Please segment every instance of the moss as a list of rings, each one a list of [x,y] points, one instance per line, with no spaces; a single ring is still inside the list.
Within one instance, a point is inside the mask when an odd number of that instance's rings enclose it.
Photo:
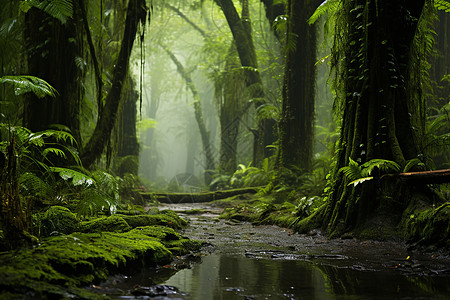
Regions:
[[[30,298],[47,298],[51,295],[59,295],[58,299],[73,292],[78,296],[71,298],[83,298],[76,287],[104,279],[112,273],[130,267],[169,263],[174,255],[168,249],[173,248],[177,254],[182,252],[187,253],[192,245],[199,247],[200,243],[183,238],[172,229],[153,226],[139,228],[123,233],[114,232],[94,233],[74,233],[67,235],[45,238],[40,246],[33,249],[21,249],[14,253],[6,253],[0,256],[0,289],[4,295],[17,293],[30,295]]]
[[[50,206],[45,213],[40,216],[40,227],[40,236],[47,236],[55,231],[59,233],[68,234],[74,232],[77,228],[79,222],[76,217],[68,208],[60,206]]]
[[[409,243],[416,243],[422,245],[435,245],[450,248],[449,237],[450,239],[450,202],[446,202],[438,207],[424,208],[414,210],[410,208],[405,213],[403,217],[404,234]]]
[[[133,228],[141,226],[145,226],[158,225],[166,226],[177,229],[180,229],[187,225],[187,221],[181,218],[173,211],[168,210],[166,211],[162,211],[158,214],[148,215],[135,215],[131,216],[123,215],[120,216]]]
[[[79,230],[81,232],[125,232],[131,230],[131,228],[127,222],[122,217],[117,215],[107,217],[103,217],[88,221],[82,222],[80,223]]]

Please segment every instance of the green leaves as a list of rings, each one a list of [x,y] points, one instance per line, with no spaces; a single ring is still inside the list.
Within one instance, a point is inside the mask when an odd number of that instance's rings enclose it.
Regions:
[[[73,17],[73,4],[71,0],[46,0],[42,1],[36,0],[21,0],[20,3],[20,11],[26,12],[33,7],[37,8],[45,12],[51,16],[59,20],[62,24],[66,23],[68,19]]]
[[[435,0],[434,2],[434,6],[439,10],[444,10],[446,12],[450,12],[450,2],[445,0]]]
[[[57,91],[48,83],[44,80],[34,76],[22,75],[20,76],[6,76],[0,77],[0,84],[9,84],[13,85],[14,89],[15,95],[19,96],[30,92],[34,93],[37,97],[42,98],[46,96],[56,97]]]
[[[400,173],[401,169],[400,165],[393,161],[382,159],[373,159],[361,165],[361,166],[356,162],[349,157],[349,165],[342,168],[338,171],[343,173],[350,183],[347,185],[352,185],[356,186],[360,183],[371,180],[375,177],[372,176],[373,171],[376,169],[384,173]]]
[[[342,5],[340,0],[325,0],[325,1],[320,4],[320,5],[315,11],[312,16],[308,19],[308,23],[310,24],[314,24],[322,15],[329,13],[334,13],[339,10],[339,9]]]

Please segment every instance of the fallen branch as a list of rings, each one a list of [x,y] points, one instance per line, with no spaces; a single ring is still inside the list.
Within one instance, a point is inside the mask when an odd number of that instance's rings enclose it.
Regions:
[[[209,192],[187,193],[154,193],[140,192],[141,196],[146,200],[150,200],[156,198],[159,202],[164,203],[171,203],[175,204],[184,203],[191,203],[210,202],[216,200],[223,199],[234,196],[244,194],[254,194],[258,192],[259,188],[240,188],[242,189],[225,190]]]
[[[444,170],[427,171],[417,172],[413,172],[401,173],[397,175],[400,179],[404,180],[410,183],[431,184],[450,183],[450,169],[442,169]]]

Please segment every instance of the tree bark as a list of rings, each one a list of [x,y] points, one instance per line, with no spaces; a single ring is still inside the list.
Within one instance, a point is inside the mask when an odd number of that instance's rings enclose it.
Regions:
[[[147,14],[145,0],[130,0],[128,6],[124,33],[117,63],[113,75],[112,86],[106,98],[105,105],[91,137],[86,145],[83,149],[80,156],[84,165],[87,167],[94,163],[102,154],[105,146],[109,140],[113,129],[121,99],[122,87],[128,71],[129,61],[139,22],[145,24]]]
[[[257,108],[264,104],[265,100],[265,95],[262,80],[258,69],[257,58],[251,34],[251,23],[248,14],[248,2],[244,1],[242,17],[239,16],[233,3],[231,0],[215,0],[224,13],[233,36],[242,67],[246,70],[246,84],[251,92],[250,97],[254,102]],[[253,131],[254,139],[253,161],[255,165],[260,164],[265,157],[270,157],[273,152],[265,147],[275,142],[274,126],[275,122],[271,119],[263,119],[257,123],[257,129]]]
[[[331,187],[324,219],[324,226],[329,226],[330,231],[342,231],[364,222],[371,216],[382,200],[392,198],[382,196],[382,190],[377,188],[375,180],[356,186],[348,185],[348,181],[339,170],[348,164],[350,158],[361,164],[376,158],[392,160],[404,167],[406,161],[417,157],[418,151],[412,130],[413,126],[409,114],[414,113],[409,106],[411,99],[407,91],[412,69],[410,67],[413,61],[411,54],[418,23],[421,16],[425,1],[398,1],[380,0],[376,2],[363,0],[346,0],[342,5],[347,18],[336,33],[344,38],[343,53],[344,58],[338,79],[343,82],[342,105],[336,104],[337,107],[343,107],[341,133]],[[405,199],[401,198],[392,200],[391,204],[403,207],[407,204]]]
[[[83,57],[81,40],[82,26],[79,20],[79,11],[75,9],[73,17],[63,24],[37,8],[32,8],[25,14],[25,37],[27,53],[28,69],[29,74],[43,79],[50,83],[58,92],[58,97],[41,99],[31,94],[26,98],[24,110],[24,125],[32,131],[36,132],[48,129],[51,125],[58,124],[66,126],[70,129],[72,134],[81,145],[80,126],[79,116],[81,100],[83,96],[82,84],[85,74],[76,64],[76,57]]]
[[[316,25],[308,25],[307,20],[314,11],[313,1],[290,0],[288,3],[289,22],[288,23],[288,39],[294,39],[295,43],[295,49],[288,50],[286,64],[283,90],[282,115],[279,127],[279,149],[278,166],[284,168],[293,168],[306,172],[312,171],[313,140],[314,118],[315,90],[315,84],[316,70],[315,66],[316,56]]]

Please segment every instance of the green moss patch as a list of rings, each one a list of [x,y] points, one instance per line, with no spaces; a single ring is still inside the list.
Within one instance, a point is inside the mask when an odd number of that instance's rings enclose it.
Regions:
[[[435,245],[439,247],[445,247],[450,248],[450,202],[447,202],[436,208],[431,208],[406,212],[404,216],[405,232],[405,236],[408,241],[412,243],[416,243],[422,245]]]
[[[79,227],[79,231],[82,232],[125,232],[131,230],[131,228],[127,222],[122,217],[117,215],[113,215],[113,216],[97,218],[89,221],[81,222]]]
[[[40,220],[40,236],[49,236],[52,232],[56,232],[66,234],[76,231],[79,222],[76,217],[68,208],[60,206],[52,206],[47,209],[48,210],[37,218]]]
[[[159,226],[144,226],[125,232],[77,233],[46,238],[41,244],[33,249],[22,249],[15,252],[3,253],[0,258],[0,299],[4,296],[14,294],[27,295],[28,298],[47,298],[51,297],[62,298],[91,298],[79,286],[106,279],[108,275],[125,269],[160,264],[166,264],[171,261],[173,255],[179,255],[200,249],[201,243],[184,238],[172,229]]]
[[[164,210],[166,211],[161,211],[157,214],[145,215],[121,215],[122,218],[133,228],[144,226],[158,225],[170,227],[176,229],[181,229],[187,225],[187,221],[181,218],[174,212],[169,210]]]

